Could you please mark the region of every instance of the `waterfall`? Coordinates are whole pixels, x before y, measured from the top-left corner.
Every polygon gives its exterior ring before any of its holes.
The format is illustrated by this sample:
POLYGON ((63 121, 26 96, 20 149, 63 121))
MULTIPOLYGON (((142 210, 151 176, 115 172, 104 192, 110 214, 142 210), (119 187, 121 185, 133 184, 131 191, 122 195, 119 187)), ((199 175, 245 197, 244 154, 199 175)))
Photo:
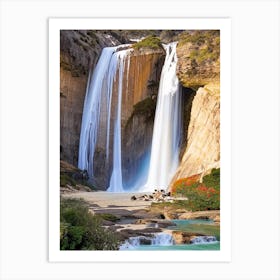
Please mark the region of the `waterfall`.
POLYGON ((130 50, 129 49, 118 51, 119 48, 127 47, 130 45, 123 45, 116 47, 108 47, 103 49, 100 58, 92 75, 88 82, 84 104, 82 121, 80 137, 79 152, 78 167, 83 170, 87 170, 90 177, 94 176, 93 172, 94 164, 94 155, 99 133, 106 133, 106 160, 108 165, 109 156, 110 134, 110 126, 112 99, 114 89, 114 85, 118 85, 116 93, 118 102, 115 119, 114 128, 113 151, 113 168, 109 190, 112 191, 123 191, 122 182, 121 159, 121 111, 123 75, 125 66, 126 57, 130 50), (100 114, 105 109, 107 118, 106 123, 106 131, 102 132, 100 128, 100 114), (105 104, 102 104, 102 96, 106 98, 105 104))
POLYGON ((175 245, 174 244, 174 240, 171 234, 165 233, 158 233, 160 234, 156 234, 155 236, 152 240, 152 245, 167 246, 175 245))
POLYGON ((136 249, 140 246, 143 245, 162 246, 171 246, 175 244, 175 242, 171 234, 165 233, 157 233, 159 234, 154 234, 152 237, 142 236, 131 237, 128 239, 122 244, 121 245, 119 249, 122 250, 127 250, 136 249))
POLYGON ((154 123, 152 143, 151 156, 147 182, 141 189, 143 191, 152 191, 156 188, 166 189, 178 165, 181 134, 181 110, 182 104, 179 83, 176 73, 177 58, 176 51, 177 42, 173 42, 164 46, 166 53, 165 60, 161 75, 154 123))
MULTIPOLYGON (((79 150, 78 167, 83 170, 86 170, 91 178, 93 175, 93 161, 95 149, 97 141, 99 125, 101 105, 101 101, 102 93, 106 90, 104 87, 104 81, 106 80, 110 63, 113 55, 117 48, 115 47, 111 47, 107 48, 104 48, 95 69, 94 70, 92 76, 88 82, 86 94, 83 111, 80 139, 79 150)), ((112 88, 113 87, 108 87, 107 90, 112 88)))
MULTIPOLYGON (((123 182, 122 173, 121 123, 122 105, 122 96, 128 87, 128 83, 130 59, 129 53, 130 53, 129 45, 121 45, 117 47, 108 47, 103 49, 98 63, 88 81, 84 105, 80 137, 78 167, 83 170, 87 170, 90 178, 94 178, 94 158, 96 150, 96 146, 101 142, 105 150, 104 154, 105 158, 104 163, 107 169, 111 171, 108 177, 109 184, 106 189, 111 192, 122 192, 129 182, 123 182)), ((166 53, 165 60, 161 75, 155 116, 152 141, 151 150, 143 159, 144 169, 140 165, 138 172, 135 176, 135 181, 128 184, 134 187, 134 191, 152 191, 156 188, 166 189, 178 165, 181 130, 181 110, 182 104, 179 83, 176 73, 177 58, 176 51, 176 42, 164 45, 166 53), (135 184, 137 177, 139 182, 135 184), (142 181, 141 185, 137 184, 142 181)))
POLYGON ((190 243, 193 244, 202 244, 217 243, 218 241, 215 236, 198 236, 196 237, 192 239, 191 239, 190 243))
MULTIPOLYGON (((123 192, 122 169, 121 145, 121 105, 122 101, 123 83, 123 77, 128 50, 123 50, 115 53, 115 54, 118 65, 117 70, 118 68, 118 99, 117 112, 115 120, 114 129, 113 154, 113 168, 111 177, 109 187, 106 191, 115 192, 123 192)), ((129 67, 129 62, 126 66, 129 67)), ((129 71, 129 69, 126 70, 129 71)))

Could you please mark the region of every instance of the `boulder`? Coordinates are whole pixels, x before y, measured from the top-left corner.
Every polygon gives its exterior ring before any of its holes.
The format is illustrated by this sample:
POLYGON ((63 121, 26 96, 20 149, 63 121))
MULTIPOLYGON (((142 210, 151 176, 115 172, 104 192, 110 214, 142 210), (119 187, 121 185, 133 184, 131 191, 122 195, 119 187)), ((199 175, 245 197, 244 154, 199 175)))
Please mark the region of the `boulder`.
POLYGON ((176 244, 191 244, 193 239, 198 236, 205 236, 202 234, 188 232, 178 231, 173 231, 172 234, 174 240, 176 244))

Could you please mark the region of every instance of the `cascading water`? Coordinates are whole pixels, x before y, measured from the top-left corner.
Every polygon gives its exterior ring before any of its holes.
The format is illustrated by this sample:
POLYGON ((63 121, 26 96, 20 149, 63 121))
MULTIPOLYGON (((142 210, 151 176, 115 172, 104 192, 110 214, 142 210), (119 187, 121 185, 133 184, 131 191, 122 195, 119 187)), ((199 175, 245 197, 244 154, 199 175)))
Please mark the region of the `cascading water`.
POLYGON ((205 244, 214 243, 218 243, 218 241, 215 236, 199 236, 194 238, 189 242, 192 244, 205 244))
MULTIPOLYGON (((79 152, 78 167, 83 170, 86 170, 91 178, 93 175, 93 161, 95 149, 97 141, 101 106, 101 101, 102 93, 105 91, 104 84, 106 85, 105 81, 108 76, 108 70, 111 63, 112 57, 117 48, 118 47, 111 47, 107 48, 104 48, 94 71, 91 78, 88 83, 86 95, 84 103, 82 122, 81 129, 80 137, 79 152)), ((111 84, 110 86, 107 82, 107 91, 112 91, 112 85, 113 80, 111 79, 106 80, 111 84)))
POLYGON ((124 92, 128 87, 128 80, 130 59, 128 45, 104 48, 96 67, 88 83, 84 106, 80 138, 78 167, 83 170, 87 170, 90 178, 94 178, 94 156, 98 138, 102 133, 106 140, 106 167, 112 166, 109 183, 107 190, 111 192, 121 192, 125 191, 124 186, 129 185, 129 189, 135 191, 152 191, 156 188, 161 188, 166 189, 178 165, 181 125, 181 97, 178 79, 176 75, 176 66, 177 62, 176 49, 177 42, 164 45, 166 56, 161 75, 154 126, 151 151, 144 158, 145 168, 139 168, 138 172, 133 183, 123 182, 122 173, 121 125, 121 112, 122 96, 124 92), (106 128, 102 130, 100 126, 100 120, 101 112, 103 112, 102 119, 103 127, 105 122, 106 128), (113 130, 113 141, 110 142, 110 134, 113 130), (116 106, 112 108, 112 99, 114 98, 116 106), (104 112, 106 112, 105 117, 104 121, 104 112))
POLYGON ((119 249, 122 250, 127 250, 136 249, 140 246, 143 245, 162 246, 171 246, 175 244, 175 242, 171 234, 167 233, 157 233, 159 234, 154 234, 154 236, 153 237, 149 237, 141 236, 131 237, 128 239, 121 245, 119 249))
POLYGON ((143 191, 152 191, 156 188, 166 189, 178 165, 181 134, 181 112, 182 104, 179 83, 176 73, 177 58, 176 51, 177 42, 173 42, 164 46, 166 52, 166 56, 161 75, 154 125, 152 142, 151 157, 147 183, 140 189, 143 191))
MULTIPOLYGON (((118 48, 123 47, 128 47, 128 45, 120 45, 122 46, 104 48, 96 67, 88 84, 84 105, 80 139, 78 167, 83 170, 87 170, 90 177, 93 177, 93 172, 94 156, 98 135, 100 132, 100 115, 102 110, 106 110, 107 114, 106 145, 106 158, 108 162, 109 156, 110 130, 111 106, 114 84, 118 83, 118 87, 116 92, 118 101, 117 109, 114 126, 113 157, 113 169, 109 187, 109 191, 119 192, 123 191, 122 181, 121 160, 121 114, 122 86, 123 76, 127 55, 130 51, 129 49, 118 51, 118 48), (106 95, 106 101, 105 108, 102 108, 102 95, 106 95)), ((127 67, 130 66, 128 62, 127 67)))
POLYGON ((171 234, 165 233, 159 233, 155 235, 155 236, 152 240, 151 245, 165 246, 169 246, 174 245, 175 242, 171 234))
MULTIPOLYGON (((114 127, 114 131, 113 154, 113 168, 109 187, 106 191, 115 192, 122 192, 124 191, 123 187, 122 174, 121 139, 121 105, 122 101, 123 83, 123 77, 125 65, 126 58, 129 51, 127 50, 123 50, 114 54, 117 58, 118 67, 117 67, 119 75, 118 76, 118 99, 117 112, 114 127)), ((129 62, 128 65, 129 68, 129 62)), ((126 70, 129 71, 129 69, 126 70)))

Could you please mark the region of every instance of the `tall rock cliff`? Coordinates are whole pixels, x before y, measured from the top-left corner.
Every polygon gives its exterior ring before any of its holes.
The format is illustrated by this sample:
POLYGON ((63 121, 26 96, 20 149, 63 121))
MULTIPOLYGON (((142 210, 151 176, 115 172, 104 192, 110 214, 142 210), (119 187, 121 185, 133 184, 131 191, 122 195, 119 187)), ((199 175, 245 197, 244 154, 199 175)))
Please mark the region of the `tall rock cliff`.
POLYGON ((121 43, 109 33, 83 30, 62 30, 60 34, 60 153, 61 159, 77 166, 80 131, 83 109, 84 99, 86 91, 87 82, 89 71, 95 66, 97 62, 103 47, 117 45, 121 43))
POLYGON ((220 67, 220 56, 219 31, 189 31, 181 34, 177 49, 178 61, 177 70, 177 74, 182 85, 186 88, 185 93, 187 99, 185 103, 185 136, 181 154, 181 161, 174 177, 170 185, 176 180, 198 174, 204 175, 212 169, 220 167, 220 83, 219 79, 220 67))
MULTIPOLYGON (((172 182, 180 178, 188 177, 197 174, 202 174, 215 167, 219 167, 220 151, 220 121, 220 83, 219 79, 220 69, 220 52, 219 31, 139 31, 135 30, 123 31, 63 30, 61 34, 60 77, 60 118, 61 158, 77 167, 80 132, 84 101, 89 73, 95 66, 103 48, 131 42, 130 40, 153 34, 160 36, 162 42, 178 41, 177 50, 178 61, 177 68, 177 74, 183 89, 184 115, 184 125, 183 138, 180 157, 181 161, 172 182)), ((122 159, 123 175, 126 181, 132 181, 131 174, 135 174, 136 167, 144 160, 145 154, 151 144, 158 87, 165 54, 161 48, 145 48, 135 49, 130 55, 129 71, 125 69, 124 92, 123 90, 121 123, 122 131, 122 159)), ((95 185, 104 187, 108 182, 112 164, 105 161, 105 136, 100 133, 95 153, 95 168, 94 172, 96 176, 95 185)), ((100 124, 104 130, 106 117, 103 112, 100 124)), ((114 112, 117 100, 113 97, 112 113, 114 112)), ((112 143, 113 130, 112 125, 110 131, 112 143)))

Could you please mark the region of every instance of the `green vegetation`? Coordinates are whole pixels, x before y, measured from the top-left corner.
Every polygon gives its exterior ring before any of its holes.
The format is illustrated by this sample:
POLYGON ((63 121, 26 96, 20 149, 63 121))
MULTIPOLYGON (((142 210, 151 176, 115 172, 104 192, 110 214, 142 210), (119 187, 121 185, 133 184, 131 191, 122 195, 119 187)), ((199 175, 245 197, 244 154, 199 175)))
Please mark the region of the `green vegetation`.
POLYGON ((63 161, 60 161, 60 186, 65 188, 68 184, 69 185, 76 189, 80 189, 81 185, 89 188, 92 190, 96 190, 96 189, 93 185, 89 183, 87 179, 88 179, 87 173, 86 173, 70 164, 63 161))
POLYGON ((74 179, 67 174, 61 174, 60 177, 60 186, 66 186, 67 184, 73 186, 75 186, 77 183, 74 179))
POLYGON ((190 58, 197 61, 199 63, 200 63, 206 60, 217 60, 219 57, 220 53, 217 51, 215 52, 208 47, 200 49, 197 50, 193 50, 190 54, 190 58))
POLYGON ((153 35, 151 35, 147 37, 143 39, 143 40, 132 45, 133 48, 137 50, 144 48, 154 49, 158 49, 162 48, 160 39, 157 37, 153 35))
POLYGON ((107 221, 115 222, 121 219, 116 216, 112 214, 108 213, 97 213, 99 214, 95 214, 95 216, 107 221))
POLYGON ((198 224, 194 223, 184 224, 180 224, 179 222, 179 226, 178 224, 175 229, 178 230, 188 232, 194 232, 200 234, 207 235, 211 235, 216 236, 217 240, 220 240, 220 225, 212 224, 203 224, 205 223, 198 224))
POLYGON ((60 249, 63 250, 117 250, 119 243, 118 239, 114 233, 108 230, 104 229, 101 225, 101 219, 89 213, 87 205, 83 200, 71 199, 62 199, 60 207, 60 249))
POLYGON ((152 203, 151 208, 152 211, 160 211, 163 209, 175 210, 180 209, 191 211, 218 210, 220 209, 220 169, 213 169, 210 174, 203 177, 203 182, 201 183, 198 182, 200 176, 196 175, 186 178, 181 178, 175 182, 172 188, 172 195, 176 197, 187 197, 189 200, 175 200, 174 202, 152 203))
POLYGON ((184 202, 184 208, 194 211, 205 210, 215 210, 220 209, 220 169, 213 169, 210 174, 203 177, 203 182, 201 183, 197 182, 190 185, 185 184, 183 180, 176 188, 174 191, 174 195, 186 197, 189 199, 184 202))
POLYGON ((67 185, 69 185, 75 188, 77 188, 78 185, 82 185, 88 187, 92 190, 96 190, 97 189, 86 180, 82 179, 74 179, 71 174, 67 173, 62 173, 61 171, 60 178, 60 186, 65 187, 67 185))
POLYGON ((215 43, 216 44, 220 42, 219 40, 215 39, 220 37, 220 31, 218 30, 196 30, 194 31, 187 31, 183 32, 179 35, 179 39, 178 46, 185 45, 183 44, 190 43, 200 46, 204 44, 211 44, 215 43))
POLYGON ((219 30, 198 30, 196 31, 186 31, 180 34, 179 38, 178 47, 182 47, 186 44, 191 43, 193 49, 188 57, 199 64, 205 61, 217 61, 220 56, 220 34, 219 30))

